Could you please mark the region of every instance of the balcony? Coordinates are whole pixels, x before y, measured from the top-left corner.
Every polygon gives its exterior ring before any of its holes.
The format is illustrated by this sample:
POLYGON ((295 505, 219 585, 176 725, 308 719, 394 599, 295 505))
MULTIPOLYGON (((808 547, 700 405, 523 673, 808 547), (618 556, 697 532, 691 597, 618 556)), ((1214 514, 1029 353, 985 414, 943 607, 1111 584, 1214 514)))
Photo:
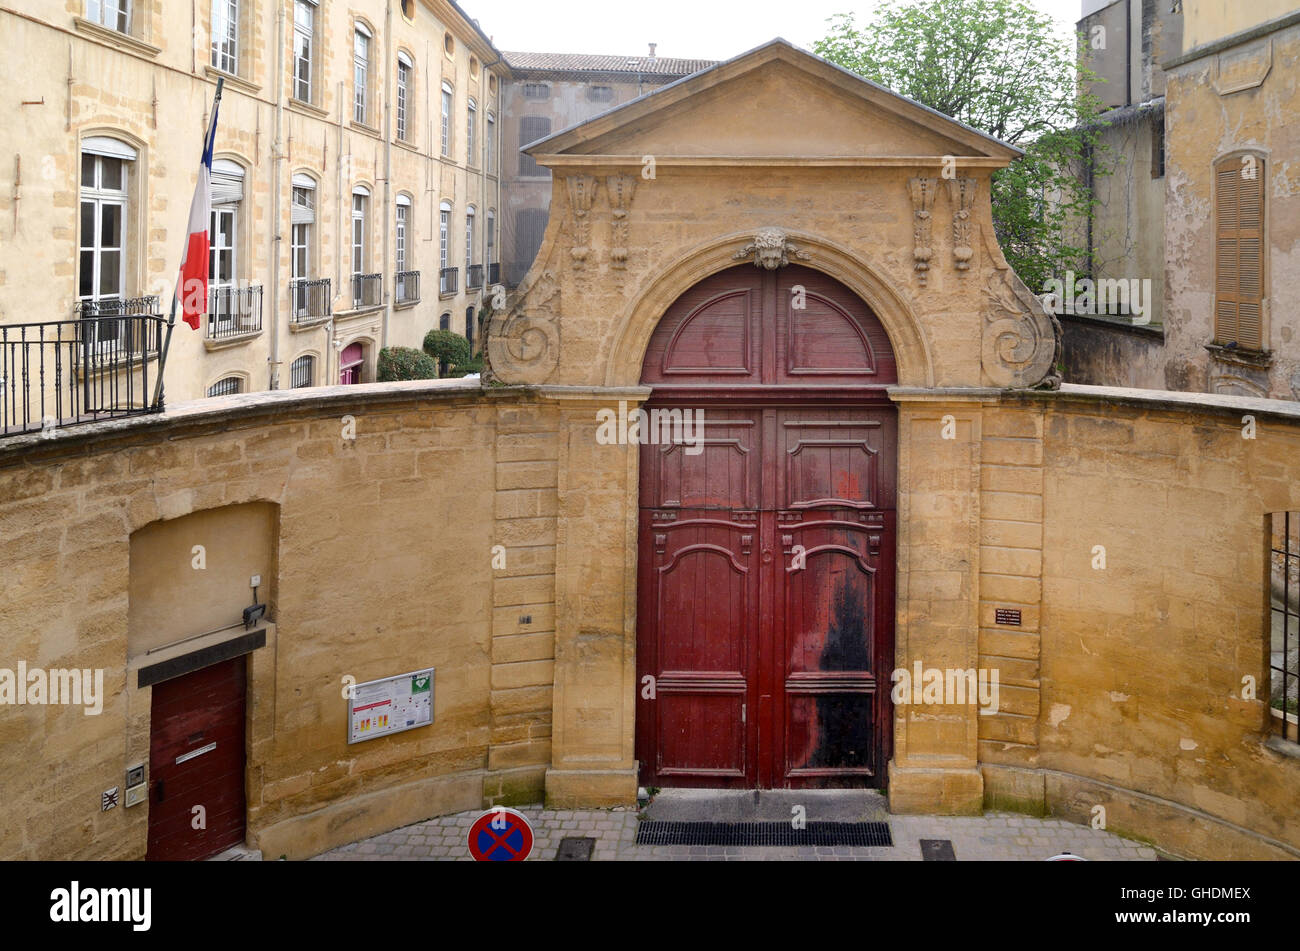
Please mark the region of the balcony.
POLYGON ((490 263, 488 266, 488 279, 489 285, 497 285, 500 281, 500 263, 490 263))
POLYGON ((76 319, 38 323, 0 325, 0 437, 47 430, 90 421, 155 412, 161 410, 161 393, 154 394, 162 370, 160 356, 166 323, 155 296, 125 300, 117 298, 78 302, 76 319))
POLYGON ((480 264, 478 265, 471 265, 467 267, 466 286, 467 290, 479 288, 483 286, 483 280, 484 266, 480 264))
POLYGON ((458 292, 458 268, 453 267, 449 268, 442 268, 439 273, 439 279, 440 295, 452 295, 458 292))
POLYGON ((299 279, 290 282, 290 315, 291 325, 310 326, 323 322, 332 316, 331 278, 321 279, 299 279))
POLYGON ((353 309, 382 306, 382 276, 379 272, 371 274, 353 274, 352 279, 352 287, 353 309))
POLYGON ((262 333, 262 286, 240 287, 236 286, 212 287, 209 293, 209 305, 206 327, 206 341, 216 343, 240 340, 262 333))
POLYGON ((398 271, 395 276, 395 289, 394 298, 395 304, 399 306, 417 303, 421 299, 420 284, 421 271, 398 271))

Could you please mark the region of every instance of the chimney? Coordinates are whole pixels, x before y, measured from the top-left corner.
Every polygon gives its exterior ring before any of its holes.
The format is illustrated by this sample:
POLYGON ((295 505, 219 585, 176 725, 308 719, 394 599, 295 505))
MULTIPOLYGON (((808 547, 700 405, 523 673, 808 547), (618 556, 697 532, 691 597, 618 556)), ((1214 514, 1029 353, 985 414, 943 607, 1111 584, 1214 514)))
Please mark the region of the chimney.
POLYGON ((654 59, 656 56, 656 51, 657 43, 648 43, 649 51, 649 58, 654 59))

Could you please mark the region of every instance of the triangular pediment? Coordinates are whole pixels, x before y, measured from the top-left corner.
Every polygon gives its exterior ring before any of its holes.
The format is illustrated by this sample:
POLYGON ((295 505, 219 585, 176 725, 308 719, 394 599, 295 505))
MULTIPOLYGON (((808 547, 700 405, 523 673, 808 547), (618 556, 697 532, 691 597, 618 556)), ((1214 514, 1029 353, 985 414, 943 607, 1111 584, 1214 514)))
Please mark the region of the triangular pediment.
POLYGON ((1000 166, 1020 155, 1019 150, 777 39, 748 53, 695 74, 540 141, 524 149, 547 165, 547 157, 620 156, 696 159, 870 161, 903 162, 913 158, 953 156, 1000 166))

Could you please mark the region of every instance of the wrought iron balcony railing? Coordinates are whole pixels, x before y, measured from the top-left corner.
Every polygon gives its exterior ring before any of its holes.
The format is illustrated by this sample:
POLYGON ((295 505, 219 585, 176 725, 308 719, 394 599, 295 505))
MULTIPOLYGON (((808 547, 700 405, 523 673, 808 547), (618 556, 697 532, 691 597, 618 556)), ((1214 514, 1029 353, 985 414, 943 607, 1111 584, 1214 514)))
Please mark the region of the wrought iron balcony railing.
POLYGON ((290 282, 291 319, 294 323, 303 324, 321 321, 332 316, 331 278, 320 279, 299 279, 290 282))
POLYGON ((0 325, 0 436, 59 428, 77 423, 159 411, 162 393, 156 392, 158 377, 163 370, 160 357, 166 323, 155 296, 123 300, 118 298, 79 302, 73 320, 0 325))
POLYGON ((379 272, 370 274, 353 274, 352 279, 352 295, 354 308, 377 306, 382 305, 382 276, 379 272))
POLYGON ((395 276, 395 291, 394 298, 396 304, 405 304, 418 302, 421 298, 420 285, 420 278, 421 272, 417 270, 410 271, 398 271, 395 276))
POLYGON ((494 285, 500 282, 500 263, 490 263, 488 266, 488 281, 490 285, 494 285))
POLYGON ((440 294, 446 295, 456 293, 458 289, 458 268, 453 267, 449 268, 442 268, 440 271, 440 294))
POLYGON ((484 272, 484 266, 480 264, 467 266, 466 289, 476 289, 482 287, 484 272))
POLYGON ((262 286, 240 287, 236 286, 212 287, 209 293, 209 306, 207 318, 207 339, 222 340, 260 333, 262 329, 262 286))

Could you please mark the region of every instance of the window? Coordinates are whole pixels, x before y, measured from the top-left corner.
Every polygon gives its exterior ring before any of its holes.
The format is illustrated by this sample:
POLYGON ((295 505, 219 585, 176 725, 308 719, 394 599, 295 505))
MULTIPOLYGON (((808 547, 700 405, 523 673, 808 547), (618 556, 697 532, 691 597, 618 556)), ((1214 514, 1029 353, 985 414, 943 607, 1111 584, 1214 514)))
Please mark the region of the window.
POLYGON ((1300 695, 1300 665, 1297 661, 1297 652, 1300 648, 1300 512, 1272 513, 1268 588, 1271 621, 1270 640, 1270 658, 1271 678, 1270 703, 1277 731, 1284 739, 1300 742, 1300 723, 1297 699, 1300 695))
POLYGON ((358 23, 354 35, 354 121, 361 124, 368 124, 368 102, 367 95, 370 31, 362 24, 358 23))
POLYGON ((95 301, 125 297, 127 264, 125 257, 129 248, 128 209, 129 166, 137 157, 136 151, 124 143, 108 137, 88 137, 82 143, 81 186, 80 190, 79 299, 95 301))
POLYGON ((396 206, 395 241, 395 258, 397 271, 402 272, 407 271, 407 233, 410 211, 410 199, 403 195, 398 195, 396 206))
POLYGON ((442 87, 441 102, 441 155, 450 157, 451 141, 451 126, 453 95, 453 90, 449 83, 444 83, 442 87))
POLYGON ((87 0, 86 9, 87 19, 123 33, 129 33, 130 15, 129 0, 87 0))
POLYGON ((440 219, 439 252, 440 269, 445 269, 449 267, 449 229, 451 210, 451 203, 443 202, 440 207, 440 219))
POLYGON ((232 376, 220 380, 208 388, 207 393, 207 397, 216 397, 232 395, 242 392, 242 386, 243 382, 240 377, 232 376))
POLYGON ((546 228, 548 213, 547 209, 521 209, 518 214, 515 233, 513 271, 511 283, 517 283, 527 270, 538 253, 546 228))
POLYGON ((213 0, 212 6, 211 39, 211 66, 228 73, 237 74, 238 59, 239 0, 213 0))
POLYGON ((602 85, 588 86, 587 95, 588 100, 594 102, 609 102, 613 100, 613 90, 611 86, 602 85))
POLYGON ((474 246, 475 244, 475 210, 471 205, 466 212, 466 230, 465 234, 466 244, 466 252, 465 263, 467 268, 471 267, 475 262, 474 246))
POLYGON ((367 221, 369 190, 364 186, 357 186, 353 189, 351 227, 352 274, 354 278, 366 271, 367 255, 367 221))
MULTIPOLYGON (((291 279, 296 282, 309 280, 312 276, 314 226, 315 182, 308 176, 300 173, 293 176, 291 214, 291 279)), ((309 302, 307 288, 296 284, 293 305, 295 314, 304 315, 309 302)))
POLYGON ((408 137, 408 118, 410 106, 410 89, 413 66, 409 57, 404 53, 398 52, 397 82, 396 123, 397 136, 399 140, 406 141, 408 137))
POLYGON ((313 67, 314 39, 316 4, 311 0, 295 0, 294 49, 294 97, 300 101, 309 103, 313 101, 313 67))
POLYGON ((455 48, 455 43, 452 36, 449 32, 444 34, 444 50, 447 56, 453 56, 455 48))
POLYGON ((486 262, 490 265, 496 263, 495 242, 495 229, 496 219, 494 211, 488 210, 486 218, 486 262))
POLYGON ((439 329, 447 332, 450 328, 450 324, 451 316, 449 312, 441 315, 439 319, 439 329))
POLYGON ((466 308, 465 319, 465 336, 470 345, 471 353, 473 349, 475 338, 475 308, 472 306, 466 308))
POLYGON ((475 129, 477 113, 477 107, 475 99, 468 99, 467 110, 466 160, 468 165, 476 165, 475 144, 475 129))
POLYGON ((486 170, 490 173, 495 172, 495 138, 496 134, 495 117, 493 113, 489 112, 486 117, 485 154, 485 162, 486 170))
POLYGON ((1234 343, 1244 350, 1259 351, 1263 344, 1261 313, 1263 292, 1264 160, 1253 154, 1230 156, 1215 164, 1216 192, 1215 205, 1216 243, 1215 343, 1222 345, 1234 343))
POLYGON ((1165 174, 1165 128, 1163 115, 1159 115, 1153 123, 1151 135, 1152 139, 1151 178, 1163 178, 1165 174))
POLYGON ((469 62, 469 70, 471 78, 477 78, 479 74, 479 63, 476 57, 471 56, 469 62))
POLYGON ((210 330, 220 337, 236 332, 234 322, 239 310, 236 297, 237 263, 237 230, 239 206, 243 196, 244 171, 239 165, 228 160, 218 159, 213 162, 211 180, 209 315, 214 325, 210 330))
MULTIPOLYGON (((520 139, 521 145, 526 146, 549 135, 551 130, 551 118, 535 116, 526 116, 521 118, 520 125, 520 139)), ((535 177, 549 174, 548 170, 538 166, 533 157, 521 152, 519 166, 519 176, 524 177, 535 177)))
POLYGON ((531 100, 545 100, 549 98, 549 85, 542 83, 525 83, 523 87, 524 98, 531 100))
POLYGON ((313 385, 314 375, 314 366, 315 358, 309 354, 296 358, 291 364, 291 388, 309 387, 313 385))
POLYGON ((413 20, 415 14, 416 6, 415 0, 401 0, 401 8, 403 16, 409 20, 413 20))

